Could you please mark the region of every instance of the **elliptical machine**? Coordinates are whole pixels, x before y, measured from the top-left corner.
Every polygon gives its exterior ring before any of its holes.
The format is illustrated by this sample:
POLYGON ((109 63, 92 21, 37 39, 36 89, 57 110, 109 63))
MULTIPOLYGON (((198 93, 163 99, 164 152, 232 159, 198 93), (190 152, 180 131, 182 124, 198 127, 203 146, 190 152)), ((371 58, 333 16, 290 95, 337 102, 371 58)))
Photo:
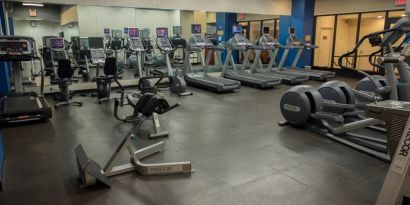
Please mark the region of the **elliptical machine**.
POLYGON ((142 40, 140 39, 139 30, 138 28, 129 28, 128 31, 129 38, 127 39, 126 48, 126 59, 129 70, 133 71, 134 75, 134 77, 139 76, 140 78, 145 74, 141 73, 143 72, 142 65, 145 50, 142 40))
POLYGON ((122 36, 122 30, 118 30, 112 29, 111 31, 112 35, 110 39, 108 41, 106 45, 106 57, 112 57, 116 58, 116 68, 117 66, 119 72, 123 71, 123 70, 125 66, 123 59, 119 57, 119 55, 123 50, 125 48, 124 45, 124 39, 122 36))
POLYGON ((178 94, 178 96, 184 96, 193 95, 193 93, 191 92, 186 92, 187 85, 186 84, 185 80, 177 74, 173 73, 172 67, 170 59, 170 54, 172 54, 178 48, 173 46, 168 36, 168 28, 157 28, 156 31, 157 36, 157 40, 156 41, 157 47, 163 55, 165 55, 167 67, 168 74, 171 78, 170 87, 170 91, 173 93, 178 94))
MULTIPOLYGON (((390 99, 397 100, 400 96, 404 101, 410 91, 405 91, 408 87, 409 83, 398 84, 394 74, 394 67, 397 67, 405 83, 408 78, 408 72, 407 67, 403 60, 410 55, 409 46, 405 46, 401 53, 395 53, 391 46, 410 30, 410 17, 407 16, 400 19, 393 28, 367 35, 360 40, 354 50, 341 56, 338 63, 342 64, 343 59, 355 52, 365 39, 370 39, 372 45, 378 45, 388 51, 379 61, 384 63, 384 67, 388 77, 388 85, 377 88, 374 92, 366 92, 354 90, 344 83, 335 81, 329 82, 321 86, 319 91, 310 86, 297 86, 290 89, 282 96, 281 103, 281 110, 283 117, 288 121, 279 125, 291 125, 297 127, 303 127, 321 134, 339 142, 387 161, 391 160, 391 150, 389 150, 388 139, 384 138, 376 138, 373 136, 366 136, 350 133, 353 131, 363 128, 374 127, 384 123, 382 121, 371 118, 367 118, 351 121, 349 116, 352 116, 351 110, 363 109, 367 102, 375 102, 383 100, 383 95, 388 95, 390 99), (364 103, 357 103, 356 97, 364 98, 364 103), (398 93, 404 93, 399 96, 398 93), (383 38, 379 37, 384 34, 383 38)), ((365 73, 357 70, 366 75, 369 81, 375 85, 379 82, 365 73)), ((352 114, 358 116, 358 112, 352 114)))
POLYGON ((387 79, 382 76, 374 75, 361 80, 356 87, 357 89, 372 92, 376 92, 376 90, 387 86, 392 90, 384 94, 384 99, 404 101, 410 102, 410 67, 405 61, 406 57, 410 55, 409 45, 405 45, 401 52, 398 52, 393 49, 393 45, 403 36, 410 32, 410 16, 405 16, 400 19, 397 22, 392 28, 378 32, 372 33, 362 37, 353 50, 340 56, 338 63, 342 69, 357 70, 356 68, 350 68, 342 64, 344 59, 356 53, 358 49, 367 38, 372 46, 380 46, 380 50, 375 53, 382 53, 382 57, 378 59, 379 67, 384 69, 386 73, 387 79), (394 72, 396 67, 400 77, 400 84, 398 81, 394 72), (385 35, 382 38, 381 35, 385 35))

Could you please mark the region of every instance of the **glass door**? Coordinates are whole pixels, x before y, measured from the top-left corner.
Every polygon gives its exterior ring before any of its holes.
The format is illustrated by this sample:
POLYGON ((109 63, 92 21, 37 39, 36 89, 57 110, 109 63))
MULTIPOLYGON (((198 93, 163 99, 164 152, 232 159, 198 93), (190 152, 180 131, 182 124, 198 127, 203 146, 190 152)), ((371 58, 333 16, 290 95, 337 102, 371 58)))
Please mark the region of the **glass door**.
MULTIPOLYGON (((341 15, 337 16, 336 36, 333 60, 333 67, 340 68, 338 64, 339 57, 345 53, 351 51, 354 47, 357 41, 358 24, 359 18, 359 14, 352 14, 348 15, 341 15)), ((355 56, 353 55, 344 59, 342 63, 346 66, 350 67, 354 67, 355 63, 355 56)))
POLYGON ((315 49, 314 50, 314 64, 315 66, 324 67, 332 67, 332 55, 334 39, 334 30, 335 16, 320 16, 322 17, 317 17, 316 24, 316 31, 315 44, 319 47, 315 49))
MULTIPOLYGON (((359 38, 359 39, 368 34, 379 31, 383 30, 385 27, 385 12, 377 12, 373 13, 365 13, 361 15, 359 38)), ((367 39, 359 48, 357 55, 357 62, 356 66, 360 69, 366 71, 370 71, 374 72, 376 71, 376 67, 372 66, 370 62, 369 61, 369 56, 373 53, 379 50, 379 47, 372 47, 372 46, 367 39)), ((377 59, 371 59, 375 61, 377 59)))

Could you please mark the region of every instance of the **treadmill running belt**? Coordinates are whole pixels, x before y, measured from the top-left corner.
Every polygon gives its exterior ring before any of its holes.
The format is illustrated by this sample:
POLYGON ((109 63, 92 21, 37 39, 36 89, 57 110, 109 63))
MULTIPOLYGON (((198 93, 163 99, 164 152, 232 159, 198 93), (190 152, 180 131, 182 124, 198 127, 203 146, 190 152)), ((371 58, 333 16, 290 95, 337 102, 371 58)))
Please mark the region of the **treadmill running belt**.
POLYGON ((227 85, 237 85, 238 83, 234 81, 221 78, 216 78, 207 76, 203 76, 202 78, 207 81, 215 82, 215 83, 227 85))
POLYGON ((10 96, 5 99, 3 113, 4 116, 13 115, 13 116, 23 114, 34 114, 41 113, 43 108, 39 107, 39 105, 38 98, 33 96, 10 96))

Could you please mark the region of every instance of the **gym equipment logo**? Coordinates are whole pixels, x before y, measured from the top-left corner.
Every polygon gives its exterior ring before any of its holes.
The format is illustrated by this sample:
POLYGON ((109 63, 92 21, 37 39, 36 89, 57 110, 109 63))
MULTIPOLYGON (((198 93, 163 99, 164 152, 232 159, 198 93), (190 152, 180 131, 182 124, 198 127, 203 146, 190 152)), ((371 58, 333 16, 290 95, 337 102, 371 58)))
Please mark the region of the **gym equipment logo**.
POLYGON ((398 151, 395 156, 392 166, 392 171, 393 171, 400 174, 404 174, 407 165, 410 157, 409 155, 410 149, 410 118, 409 118, 406 125, 405 132, 403 132, 402 138, 399 144, 398 151))

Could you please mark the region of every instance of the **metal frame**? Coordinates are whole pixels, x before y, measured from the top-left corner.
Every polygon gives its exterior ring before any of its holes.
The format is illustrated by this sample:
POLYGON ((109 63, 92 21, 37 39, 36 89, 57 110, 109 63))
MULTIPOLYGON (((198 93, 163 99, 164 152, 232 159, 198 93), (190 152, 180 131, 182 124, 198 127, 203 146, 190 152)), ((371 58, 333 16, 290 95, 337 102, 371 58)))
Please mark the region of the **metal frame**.
POLYGON ((194 171, 191 167, 191 162, 187 161, 182 162, 162 163, 155 163, 149 164, 141 162, 141 160, 154 154, 161 152, 165 150, 165 142, 159 142, 150 146, 138 150, 133 144, 131 140, 135 137, 135 134, 144 121, 143 119, 135 125, 128 133, 121 142, 110 159, 103 168, 97 163, 91 159, 88 158, 81 144, 76 147, 75 151, 80 177, 82 182, 81 189, 95 185, 100 182, 110 187, 109 177, 136 171, 137 172, 143 175, 163 175, 186 174, 192 173, 194 171), (125 151, 129 153, 131 162, 126 164, 119 165, 115 165, 125 151))

